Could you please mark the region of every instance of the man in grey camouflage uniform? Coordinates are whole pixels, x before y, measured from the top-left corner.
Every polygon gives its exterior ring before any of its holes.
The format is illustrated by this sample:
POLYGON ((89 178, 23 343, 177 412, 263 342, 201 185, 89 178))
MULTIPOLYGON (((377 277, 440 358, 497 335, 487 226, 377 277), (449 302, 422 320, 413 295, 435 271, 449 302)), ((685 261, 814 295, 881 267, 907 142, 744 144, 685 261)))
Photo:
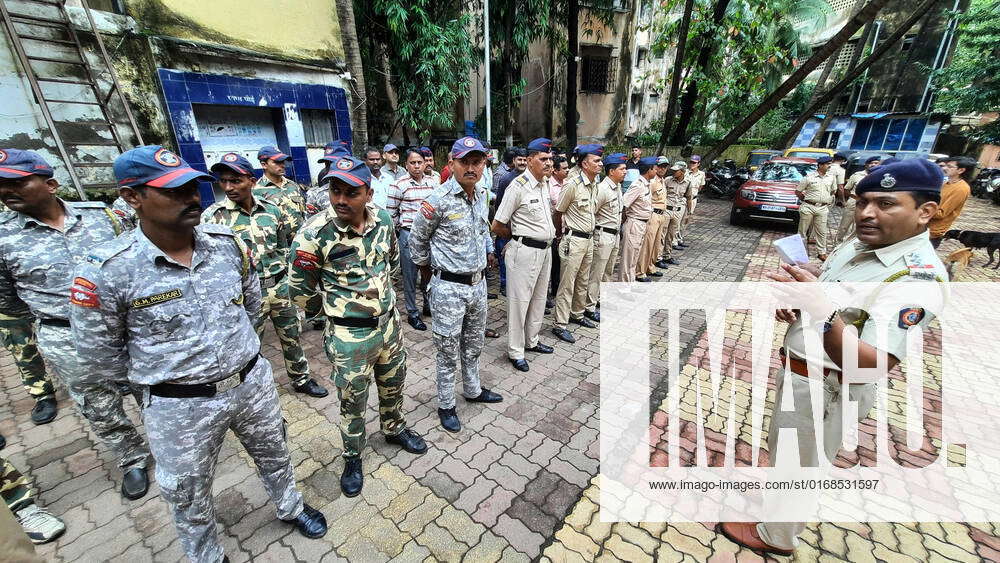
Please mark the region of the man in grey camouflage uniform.
POLYGON ((34 152, 12 149, 0 150, 0 200, 13 211, 4 215, 0 227, 0 313, 15 314, 26 304, 39 323, 37 329, 38 347, 48 364, 67 386, 70 395, 96 434, 118 454, 120 466, 125 473, 122 484, 122 495, 133 500, 144 496, 148 489, 146 467, 149 451, 143 439, 125 412, 115 380, 87 381, 87 369, 82 366, 70 333, 70 289, 74 269, 95 245, 114 239, 123 230, 116 215, 100 202, 65 202, 54 195, 60 185, 53 177, 52 167, 34 152))
POLYGON ((245 245, 228 227, 210 224, 199 225, 201 211, 198 181, 212 177, 189 167, 180 157, 159 146, 145 146, 125 152, 115 160, 114 169, 123 196, 140 218, 138 228, 93 250, 77 269, 72 288, 72 326, 82 364, 91 381, 106 381, 124 378, 143 389, 143 416, 154 457, 161 495, 171 506, 182 547, 189 558, 198 563, 215 563, 224 559, 217 533, 211 492, 216 461, 227 431, 232 430, 253 460, 281 519, 294 525, 308 538, 320 537, 326 533, 325 517, 304 503, 295 483, 270 363, 260 355, 260 344, 251 321, 260 315, 261 297, 258 275, 245 245))
POLYGON ((485 168, 486 150, 479 140, 465 136, 454 143, 451 154, 451 177, 422 202, 420 211, 414 219, 411 234, 411 257, 420 270, 422 292, 430 285, 430 304, 433 322, 433 338, 437 352, 437 371, 438 413, 443 427, 450 432, 458 432, 461 428, 455 407, 455 379, 461 363, 464 396, 467 401, 493 403, 502 401, 502 396, 480 386, 479 359, 484 345, 487 310, 487 286, 484 268, 495 266, 495 259, 489 228, 486 190, 477 186, 485 168))
POLYGON ((134 210, 127 204, 123 198, 119 196, 113 203, 112 201, 111 209, 118 217, 124 229, 131 230, 135 228, 137 220, 137 217, 134 210))

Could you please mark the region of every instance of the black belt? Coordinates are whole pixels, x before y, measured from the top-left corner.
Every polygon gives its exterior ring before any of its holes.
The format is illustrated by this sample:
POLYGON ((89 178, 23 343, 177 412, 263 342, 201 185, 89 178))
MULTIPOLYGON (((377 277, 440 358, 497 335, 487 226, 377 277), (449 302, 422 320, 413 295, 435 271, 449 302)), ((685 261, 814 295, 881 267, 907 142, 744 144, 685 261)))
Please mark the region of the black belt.
POLYGON ((657 214, 665 214, 665 209, 653 208, 653 212, 657 214))
POLYGON ((339 326, 358 328, 377 328, 379 325, 379 317, 367 317, 363 318, 355 317, 330 317, 334 325, 339 326))
POLYGON ((403 230, 410 231, 411 227, 407 226, 400 226, 400 229, 403 230))
POLYGON ((170 398, 185 398, 212 397, 221 392, 227 391, 242 383, 251 370, 255 367, 260 356, 259 352, 237 373, 216 382, 203 384, 186 384, 162 383, 150 386, 149 391, 151 395, 170 398), (238 383, 235 382, 238 377, 238 383))
POLYGON ((830 205, 829 203, 825 203, 813 202, 805 200, 803 200, 805 204, 806 203, 816 206, 825 206, 830 205))
POLYGON ((684 210, 684 207, 682 206, 671 206, 670 209, 672 211, 680 211, 684 210))
POLYGON ((276 285, 284 278, 287 272, 283 270, 277 274, 260 280, 260 284, 262 289, 267 289, 276 285))
POLYGON ((39 320, 41 325, 52 326, 56 326, 68 328, 72 326, 69 321, 65 319, 49 318, 43 318, 39 320))
POLYGON ((435 272, 442 280, 472 286, 478 284, 484 277, 484 272, 482 271, 471 274, 458 274, 441 270, 435 272))
POLYGON ((629 219, 638 220, 636 221, 644 222, 648 222, 649 218, 644 219, 635 217, 629 217, 629 219))
POLYGON ((592 236, 592 232, 584 232, 571 229, 568 229, 568 233, 579 238, 590 239, 592 236))
POLYGON ((618 234, 618 230, 613 228, 603 227, 599 227, 597 228, 604 232, 612 235, 616 235, 618 234))
POLYGON ((549 241, 539 241, 539 240, 521 236, 513 236, 512 239, 520 242, 526 246, 539 249, 545 249, 549 247, 550 243, 549 241))

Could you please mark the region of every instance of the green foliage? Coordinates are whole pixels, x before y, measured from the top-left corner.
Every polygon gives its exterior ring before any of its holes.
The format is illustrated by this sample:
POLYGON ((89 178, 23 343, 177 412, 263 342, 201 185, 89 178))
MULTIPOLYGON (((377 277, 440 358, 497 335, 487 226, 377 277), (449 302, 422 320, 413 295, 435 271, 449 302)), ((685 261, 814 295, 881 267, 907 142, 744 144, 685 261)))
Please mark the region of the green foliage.
MULTIPOLYGON (((934 81, 938 89, 935 104, 935 110, 953 114, 968 113, 982 113, 1000 111, 1000 0, 973 0, 970 10, 959 16, 959 43, 951 65, 935 73, 934 81)), ((1000 145, 1000 125, 996 121, 991 124, 974 129, 969 136, 978 141, 1000 145)))
MULTIPOLYGON (((431 0, 412 0, 405 2, 398 0, 357 0, 354 4, 363 59, 366 63, 366 74, 374 79, 378 61, 385 60, 389 70, 389 80, 397 98, 395 116, 403 126, 417 131, 420 136, 427 136, 433 128, 453 128, 455 103, 469 92, 471 70, 477 61, 474 44, 469 40, 470 19, 459 2, 439 2, 431 0)), ((385 113, 388 108, 382 107, 377 110, 385 113)))

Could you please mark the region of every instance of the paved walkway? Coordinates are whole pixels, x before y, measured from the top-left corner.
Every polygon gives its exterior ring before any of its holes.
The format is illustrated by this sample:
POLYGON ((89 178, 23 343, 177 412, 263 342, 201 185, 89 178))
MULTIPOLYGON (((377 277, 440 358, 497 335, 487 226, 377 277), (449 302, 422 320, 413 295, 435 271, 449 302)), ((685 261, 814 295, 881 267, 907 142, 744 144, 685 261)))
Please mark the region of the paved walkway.
MULTIPOLYGON (((546 325, 542 338, 557 348, 553 356, 528 355, 532 370, 525 375, 510 368, 505 355, 505 310, 502 298, 491 302, 490 326, 501 332, 501 339, 489 340, 482 361, 483 384, 505 395, 505 401, 495 405, 458 404, 463 431, 455 436, 438 429, 433 369, 435 352, 428 333, 405 329, 409 357, 405 407, 408 423, 425 436, 431 447, 424 456, 413 456, 385 444, 379 435, 374 396, 368 420, 371 441, 363 456, 367 482, 361 496, 351 499, 340 496, 341 448, 336 397, 318 400, 293 393, 283 371, 276 339, 268 330, 264 351, 276 369, 298 481, 308 502, 326 512, 331 531, 322 540, 307 540, 276 518, 249 459, 231 435, 224 445, 216 475, 216 504, 227 553, 232 561, 421 561, 427 558, 449 561, 606 560, 759 560, 711 531, 712 524, 605 524, 596 515, 599 331, 575 327, 576 345, 556 344, 546 325)), ((34 479, 42 502, 67 521, 68 531, 61 539, 38 550, 51 561, 179 561, 182 557, 171 519, 155 485, 143 500, 128 503, 119 495, 120 475, 111 456, 72 409, 64 392, 60 392, 61 415, 52 424, 34 427, 28 418, 32 404, 20 387, 8 354, 0 351, 0 432, 9 440, 3 454, 34 479)), ((810 527, 797 560, 898 560, 905 555, 917 559, 1000 559, 1000 530, 992 525, 824 524, 810 527)), ((690 238, 693 245, 663 279, 673 281, 758 279, 762 271, 777 264, 769 243, 783 233, 728 226, 728 203, 705 200, 690 238)), ((958 227, 1000 231, 1000 208, 977 200, 970 203, 958 227)), ((680 328, 691 352, 686 359, 696 376, 703 348, 702 321, 685 317, 680 328)), ((318 332, 305 332, 305 346, 315 374, 325 377, 329 372, 318 332)), ((970 266, 958 279, 999 280, 1000 273, 970 266)), ((653 417, 653 428, 663 428, 663 413, 653 417)))

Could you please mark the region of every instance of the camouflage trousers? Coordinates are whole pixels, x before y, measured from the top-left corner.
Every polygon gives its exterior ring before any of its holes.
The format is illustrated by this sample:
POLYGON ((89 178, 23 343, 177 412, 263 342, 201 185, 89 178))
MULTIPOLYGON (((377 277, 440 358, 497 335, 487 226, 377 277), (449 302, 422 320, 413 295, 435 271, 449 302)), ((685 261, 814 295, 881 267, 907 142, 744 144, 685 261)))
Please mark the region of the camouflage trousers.
POLYGON ((67 386, 69 394, 76 404, 81 415, 87 419, 95 433, 118 454, 120 467, 125 471, 146 466, 149 454, 145 441, 125 412, 122 397, 113 381, 86 382, 75 348, 70 328, 39 324, 37 336, 40 350, 48 364, 67 386))
POLYGON ((485 279, 473 286, 443 280, 436 276, 430 282, 430 301, 433 323, 433 338, 436 349, 436 377, 439 409, 455 408, 455 383, 460 361, 464 396, 468 398, 478 397, 482 390, 479 369, 480 356, 484 346, 487 311, 487 283, 485 279))
POLYGON ((0 455, 0 496, 12 513, 34 503, 34 494, 30 482, 12 464, 0 455))
POLYGON ((402 411, 403 394, 402 389, 406 373, 406 355, 401 334, 398 312, 392 311, 383 315, 381 327, 375 328, 362 328, 339 326, 328 321, 325 336, 325 347, 328 358, 333 365, 332 378, 338 390, 341 417, 340 426, 345 457, 359 457, 366 443, 365 415, 369 393, 369 382, 373 375, 378 394, 381 429, 386 436, 396 435, 406 427, 402 411))
POLYGON ((54 388, 46 373, 44 363, 38 351, 33 317, 17 317, 0 314, 0 340, 12 357, 20 375, 23 386, 30 396, 36 400, 51 397, 55 394, 54 388))
POLYGON ((300 343, 300 326, 296 309, 289 299, 287 281, 283 280, 276 285, 263 290, 261 314, 255 325, 256 332, 262 341, 266 320, 270 318, 281 345, 286 372, 293 385, 298 386, 304 385, 310 378, 309 365, 300 343))
POLYGON ((303 510, 303 499, 296 486, 285 436, 279 400, 270 363, 261 356, 256 365, 240 386, 212 397, 198 398, 171 398, 150 396, 143 415, 156 465, 155 475, 162 497, 170 504, 181 544, 188 558, 195 563, 216 563, 223 558, 223 549, 218 537, 212 487, 218 457, 227 431, 232 430, 254 462, 266 490, 277 509, 277 517, 284 520, 295 519, 303 510))

